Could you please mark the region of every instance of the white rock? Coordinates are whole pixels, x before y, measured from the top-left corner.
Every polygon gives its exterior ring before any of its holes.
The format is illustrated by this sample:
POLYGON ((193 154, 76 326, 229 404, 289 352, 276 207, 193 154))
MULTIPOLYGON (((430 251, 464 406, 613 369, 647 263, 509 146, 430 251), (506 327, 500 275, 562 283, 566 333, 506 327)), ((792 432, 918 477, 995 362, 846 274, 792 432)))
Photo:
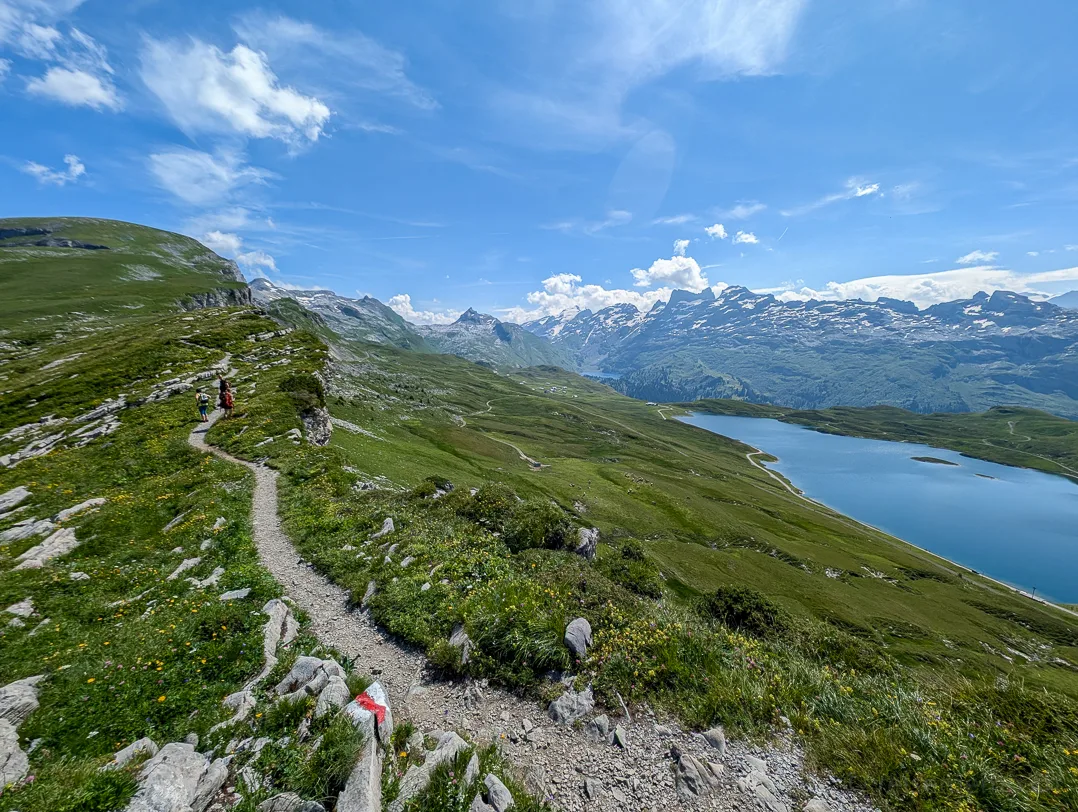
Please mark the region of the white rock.
POLYGON ((23 618, 30 617, 34 612, 33 603, 31 597, 7 607, 4 612, 23 618))
POLYGON ((364 745, 359 759, 352 771, 343 790, 337 800, 336 807, 337 812, 382 812, 381 789, 382 761, 381 750, 374 741, 368 740, 364 745))
POLYGON ((168 581, 174 581, 185 572, 197 566, 201 563, 201 558, 197 557, 194 558, 184 559, 170 575, 165 579, 168 581))
POLYGON ((78 547, 80 542, 76 538, 74 531, 68 528, 62 528, 53 533, 40 544, 22 553, 17 559, 21 562, 14 569, 18 570, 29 569, 39 569, 48 561, 66 554, 78 547))
POLYGON ((251 590, 250 588, 241 588, 243 589, 234 590, 224 593, 219 596, 220 601, 224 602, 236 600, 241 600, 245 598, 250 594, 251 590))
POLYGON ((159 749, 155 742, 148 738, 144 737, 134 742, 116 753, 112 764, 117 767, 123 767, 129 762, 138 757, 143 755, 152 756, 156 755, 159 749))
POLYGON ((719 751, 720 757, 726 756, 727 748, 724 730, 722 726, 718 726, 704 733, 704 738, 711 747, 719 751))
POLYGON ((227 762, 223 759, 212 762, 193 748, 191 744, 174 742, 166 745, 142 766, 140 773, 139 789, 126 808, 127 812, 178 812, 189 809, 193 812, 203 812, 227 777, 227 762))
POLYGON ((578 543, 574 551, 589 561, 595 558, 597 546, 599 538, 599 532, 598 528, 580 528, 578 532, 578 543))
POLYGON ((386 518, 380 530, 369 537, 372 539, 377 539, 395 532, 395 526, 392 518, 386 518))
POLYGON ((53 521, 57 523, 61 523, 72 517, 84 512, 101 506, 107 503, 107 499, 100 497, 89 499, 72 507, 61 511, 53 517, 53 521))
POLYGON ((301 797, 291 792, 279 794, 259 804, 257 808, 257 812, 297 812, 303 805, 303 801, 301 797))
POLYGON ((504 784, 496 775, 488 774, 485 779, 486 795, 486 799, 489 805, 497 812, 504 812, 515 804, 510 792, 504 784))
POLYGON ((41 520, 29 519, 20 522, 0 533, 0 543, 7 543, 24 540, 39 535, 46 535, 55 531, 55 525, 51 520, 45 519, 41 520))
POLYGON ((70 572, 69 578, 73 581, 82 581, 89 580, 90 576, 86 573, 80 571, 70 572))
POLYGON ((564 636, 564 643, 575 658, 582 659, 586 657, 587 650, 592 642, 592 629, 588 620, 584 618, 576 618, 568 624, 564 636))
POLYGON ((18 732, 12 723, 4 719, 0 719, 0 789, 10 784, 20 781, 27 775, 29 767, 29 760, 27 754, 20 749, 18 732))
POLYGON ((819 798, 815 798, 808 801, 803 808, 805 812, 831 812, 831 806, 823 799, 819 798))
POLYGON ((550 704, 548 714, 553 721, 560 724, 571 724, 577 720, 584 717, 594 709, 595 704, 591 686, 578 693, 570 689, 550 704))
POLYGON ((19 486, 0 494, 0 511, 6 511, 14 508, 33 494, 24 486, 19 486))
POLYGON ((449 645, 459 650, 461 659, 461 666, 468 664, 473 646, 472 642, 461 624, 456 624, 449 639, 449 645))
POLYGON ((0 719, 6 720, 17 727, 39 706, 36 685, 46 678, 43 674, 33 677, 27 678, 10 683, 0 688, 0 719))
POLYGON ((345 679, 333 674, 329 679, 327 684, 319 695, 314 714, 315 719, 319 719, 329 713, 337 711, 346 706, 352 698, 345 679))

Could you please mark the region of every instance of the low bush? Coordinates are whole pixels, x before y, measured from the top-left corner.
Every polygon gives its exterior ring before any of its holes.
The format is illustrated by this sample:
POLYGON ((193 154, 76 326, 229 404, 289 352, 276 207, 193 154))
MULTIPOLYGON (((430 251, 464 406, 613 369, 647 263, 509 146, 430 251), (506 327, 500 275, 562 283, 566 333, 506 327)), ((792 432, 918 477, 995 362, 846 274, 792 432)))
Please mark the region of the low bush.
POLYGON ((763 638, 779 636, 787 630, 789 624, 787 616, 780 607, 757 590, 748 587, 730 586, 722 586, 706 597, 698 604, 700 613, 720 622, 728 628, 763 638))
POLYGON ((569 519, 561 509, 549 503, 543 502, 531 502, 517 506, 505 521, 502 539, 512 552, 519 552, 526 549, 543 548, 555 550, 566 548, 572 536, 574 527, 569 519))
POLYGON ((321 379, 310 373, 302 372, 287 375, 278 385, 279 391, 286 393, 292 400, 296 407, 297 412, 302 413, 308 412, 316 408, 325 408, 325 391, 321 379))
POLYGON ((507 486, 499 483, 482 485, 470 500, 463 504, 458 511, 461 515, 494 530, 500 530, 520 503, 514 491, 507 486))
POLYGON ((662 584, 658 568, 647 556, 642 546, 634 539, 625 542, 611 555, 601 557, 598 563, 599 569, 611 580, 640 596, 656 599, 661 597, 663 593, 662 584))

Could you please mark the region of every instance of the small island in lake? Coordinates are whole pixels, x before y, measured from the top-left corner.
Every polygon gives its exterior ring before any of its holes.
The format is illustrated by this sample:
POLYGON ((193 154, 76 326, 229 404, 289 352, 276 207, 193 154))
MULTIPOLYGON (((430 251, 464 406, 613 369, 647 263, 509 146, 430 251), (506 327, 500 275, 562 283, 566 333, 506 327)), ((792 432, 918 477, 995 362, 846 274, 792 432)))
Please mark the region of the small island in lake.
POLYGON ((933 464, 953 466, 958 466, 958 463, 930 456, 916 456, 911 458, 916 461, 933 464))

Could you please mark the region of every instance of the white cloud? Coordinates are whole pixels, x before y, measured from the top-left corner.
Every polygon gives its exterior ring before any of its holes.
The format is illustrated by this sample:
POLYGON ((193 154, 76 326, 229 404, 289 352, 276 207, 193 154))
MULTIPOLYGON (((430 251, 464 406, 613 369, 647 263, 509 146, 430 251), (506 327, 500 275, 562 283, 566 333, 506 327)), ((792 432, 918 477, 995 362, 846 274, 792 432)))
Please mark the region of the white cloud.
POLYGON ((777 298, 788 301, 801 299, 838 300, 856 298, 872 301, 882 296, 912 301, 922 308, 940 302, 969 298, 979 291, 1007 290, 1034 296, 1049 296, 1043 285, 1078 282, 1078 267, 1037 273, 1023 273, 987 266, 978 266, 924 274, 896 275, 870 277, 844 282, 830 282, 821 288, 804 287, 780 293, 777 298))
POLYGON ((248 275, 259 276, 266 276, 266 271, 279 272, 274 257, 261 250, 255 250, 248 252, 242 252, 236 255, 235 259, 237 263, 248 275))
POLYGON ((992 251, 974 250, 967 254, 956 259, 955 262, 961 265, 972 265, 978 263, 986 263, 995 261, 999 255, 997 251, 992 251))
POLYGON ((869 183, 857 177, 847 180, 843 191, 824 196, 806 205, 781 211, 782 216, 800 216, 841 201, 867 197, 881 196, 879 183, 869 183))
POLYGON ((63 39, 61 32, 51 25, 40 25, 31 21, 26 21, 23 25, 16 38, 14 44, 19 53, 27 58, 45 61, 55 59, 57 55, 57 48, 61 43, 63 39))
POLYGON ((688 247, 690 244, 690 240, 686 239, 679 239, 674 241, 673 247, 675 255, 684 256, 688 247))
POLYGON ((246 165, 240 157, 227 153, 215 155, 183 147, 175 147, 149 156, 150 169, 160 186, 188 204, 199 206, 217 205, 230 199, 237 189, 250 184, 261 184, 274 175, 265 170, 246 165))
POLYGON ((3 83, 10 71, 12 62, 9 60, 0 58, 0 84, 3 83))
POLYGON ((1078 245, 1069 244, 1064 246, 1064 250, 1069 251, 1078 251, 1078 245))
POLYGON ((548 0, 529 4, 511 3, 499 4, 521 27, 521 39, 535 46, 520 48, 520 66, 507 74, 528 77, 529 85, 491 93, 490 106, 514 125, 521 137, 533 141, 541 139, 570 146, 590 146, 639 132, 636 124, 624 124, 620 108, 633 89, 679 69, 689 71, 699 80, 712 80, 773 74, 780 69, 807 0, 596 0, 583 4, 569 0, 548 0))
POLYGON ((698 292, 709 286, 709 282, 695 259, 682 255, 676 255, 668 259, 656 259, 648 269, 633 269, 631 273, 635 279, 634 285, 638 287, 650 287, 658 284, 671 285, 677 288, 698 292))
MULTIPOLYGON (((321 28, 310 23, 280 15, 273 17, 259 12, 246 15, 236 24, 236 32, 245 43, 266 54, 276 63, 298 71, 316 71, 322 81, 337 82, 353 91, 360 90, 396 97, 420 109, 431 110, 439 106, 429 93, 412 82, 407 75, 407 60, 402 54, 384 46, 359 31, 321 28)), ((360 124, 360 128, 370 131, 394 133, 397 129, 384 125, 360 124)))
POLYGON ((459 316, 459 312, 455 313, 448 311, 418 311, 413 308, 410 294, 396 294, 385 303, 407 321, 418 324, 449 324, 455 321, 459 316))
POLYGON ((690 214, 681 214, 672 216, 658 218, 652 221, 652 225, 683 225, 692 222, 696 219, 694 215, 690 214))
POLYGON ((33 94, 46 97, 73 106, 85 105, 97 110, 108 109, 115 111, 123 107, 114 85, 107 79, 84 70, 53 66, 49 68, 43 76, 29 79, 26 86, 27 91, 33 94))
POLYGON ((531 308, 515 307, 504 310, 503 314, 506 319, 517 323, 521 323, 548 315, 556 315, 568 310, 590 309, 594 311, 620 303, 629 303, 644 311, 650 309, 656 302, 668 299, 672 288, 665 287, 646 292, 620 289, 609 289, 593 284, 581 284, 583 278, 574 274, 562 273, 550 277, 542 281, 543 290, 529 292, 526 297, 531 308))
POLYGON ((329 107, 316 97, 304 95, 291 87, 281 85, 265 55, 241 44, 226 53, 214 46, 193 38, 185 43, 147 39, 142 50, 140 71, 143 81, 161 101, 176 124, 187 132, 234 133, 257 138, 274 138, 294 146, 317 141, 332 114, 329 107))
POLYGON ((72 183, 85 174, 86 170, 84 165, 76 155, 68 154, 63 158, 67 168, 63 170, 58 170, 30 161, 25 163, 22 168, 23 171, 37 178, 40 183, 61 186, 72 183))
POLYGON ((1037 257, 1041 254, 1040 253, 1039 251, 1028 251, 1027 256, 1033 257, 1037 257))
POLYGON ((759 240, 752 232, 738 231, 732 240, 733 244, 758 244, 759 240))
POLYGON ((200 241, 208 248, 221 256, 233 258, 242 251, 243 240, 236 233, 227 233, 217 230, 213 230, 203 235, 200 241))
POLYGON ((730 219, 747 219, 752 216, 765 210, 767 206, 761 202, 752 200, 754 201, 740 201, 729 209, 719 212, 719 216, 730 219))
POLYGON ((714 239, 725 239, 728 235, 726 229, 722 224, 717 223, 704 229, 705 233, 714 239))

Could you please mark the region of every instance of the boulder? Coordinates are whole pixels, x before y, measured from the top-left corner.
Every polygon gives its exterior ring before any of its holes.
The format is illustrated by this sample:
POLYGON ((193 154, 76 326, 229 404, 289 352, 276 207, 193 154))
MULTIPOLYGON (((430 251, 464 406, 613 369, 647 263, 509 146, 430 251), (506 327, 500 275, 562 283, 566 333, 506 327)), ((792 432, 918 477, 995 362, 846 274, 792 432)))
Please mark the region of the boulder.
POLYGON ((392 518, 386 518, 380 530, 370 536, 371 539, 377 539, 393 533, 395 530, 394 522, 392 518))
POLYGON ((568 624, 564 636, 564 643, 576 659, 585 659, 588 647, 592 644, 592 629, 588 620, 584 618, 576 618, 568 624))
POLYGON ((166 579, 168 581, 174 581, 185 572, 197 566, 201 563, 201 558, 196 557, 194 558, 184 559, 166 579))
POLYGON ((382 812, 381 782, 382 770, 382 753, 375 741, 369 740, 364 744, 360 757, 348 778, 344 789, 337 799, 336 812, 382 812))
POLYGON ((578 532, 578 542, 574 552, 590 561, 595 558, 597 546, 599 539, 599 532, 598 528, 580 528, 578 532))
POLYGON ((37 520, 33 518, 19 522, 1 533, 0 534, 0 543, 7 543, 24 540, 39 535, 47 535, 53 532, 56 528, 55 524, 49 519, 37 520))
POLYGON ((220 595, 218 600, 225 602, 236 600, 241 600, 247 597, 251 593, 251 588, 243 588, 241 589, 229 591, 220 595))
POLYGON ((4 611, 7 613, 23 618, 27 618, 33 615, 34 611, 33 602, 31 598, 27 598, 9 606, 4 611))
POLYGON ((477 793, 469 807, 469 812, 494 812, 494 809, 484 801, 481 794, 477 793))
POLYGON ((623 749, 628 749, 628 738, 627 731, 620 725, 615 728, 612 739, 613 744, 623 749))
POLYGON ((205 756, 195 751, 191 744, 175 742, 168 744, 143 765, 140 772, 139 789, 126 808, 126 812, 173 812, 189 809, 193 812, 204 812, 227 778, 227 762, 223 758, 212 762, 205 756))
POLYGON ((0 718, 7 721, 17 728, 38 706, 38 702, 36 685, 45 678, 43 674, 33 677, 27 678, 10 683, 0 688, 0 718))
POLYGON ((335 675, 330 677, 327 684, 319 695, 314 714, 315 719, 319 719, 326 715, 337 711, 346 706, 351 699, 350 691, 344 679, 339 676, 335 675))
POLYGON ((549 705, 548 715, 556 724, 570 724, 590 713, 594 708, 595 704, 592 690, 590 686, 583 691, 577 692, 569 690, 549 705))
POLYGON ((279 695, 290 693, 306 685, 312 681, 317 673, 322 667, 322 661, 319 657, 305 656, 299 656, 288 673, 277 685, 274 690, 279 695))
POLYGON ((684 799, 689 800, 707 795, 721 787, 721 766, 715 765, 717 771, 708 763, 687 754, 683 754, 674 747, 671 752, 674 759, 674 775, 676 792, 684 799))
POLYGON ((493 774, 488 774, 484 781, 486 789, 486 802, 497 812, 504 812, 514 805, 514 800, 509 790, 499 778, 493 774))
POLYGON ((724 730, 723 726, 718 726, 709 730, 704 733, 704 739, 710 746, 718 751, 720 758, 726 756, 727 748, 724 730))
POLYGON ((604 794, 604 789, 602 783, 598 780, 590 777, 585 779, 584 788, 585 796, 590 800, 596 800, 604 794))
POLYGON ((595 743, 608 743, 610 740, 609 718, 604 714, 589 720, 584 729, 585 735, 589 740, 595 743))
POLYGON ((461 783, 461 787, 465 789, 469 788, 479 777, 479 771, 480 767, 477 753, 473 753, 466 767, 461 783))
POLYGON ((325 446, 330 442, 333 426, 328 410, 322 407, 316 407, 305 412, 302 416, 308 442, 317 446, 325 446))

